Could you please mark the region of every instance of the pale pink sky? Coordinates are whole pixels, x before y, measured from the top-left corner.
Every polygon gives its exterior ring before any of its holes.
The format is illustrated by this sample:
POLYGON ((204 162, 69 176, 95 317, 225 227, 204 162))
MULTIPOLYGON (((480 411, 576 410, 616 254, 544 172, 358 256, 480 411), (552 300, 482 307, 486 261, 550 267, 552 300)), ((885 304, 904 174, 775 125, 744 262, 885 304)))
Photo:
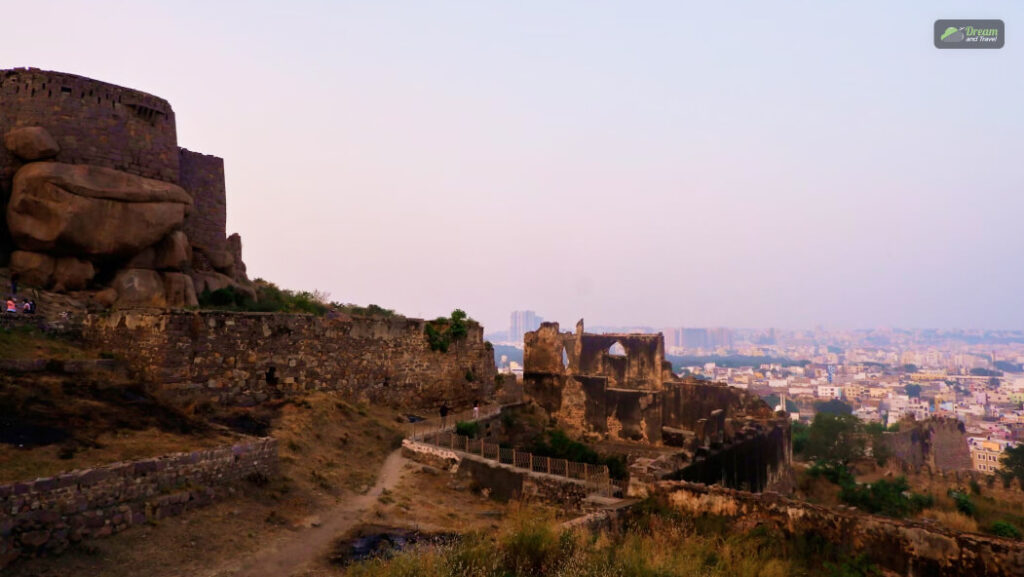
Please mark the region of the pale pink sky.
POLYGON ((1022 255, 1024 46, 1015 34, 1024 10, 1019 2, 933 2, 895 7, 890 2, 785 3, 569 2, 56 2, 38 0, 6 6, 0 67, 30 66, 76 73, 167 97, 176 111, 180 146, 226 158, 230 231, 242 233, 249 272, 291 288, 319 289, 344 302, 375 303, 412 315, 437 316, 460 306, 494 330, 505 328, 512 309, 531 308, 548 319, 606 324, 769 326, 1024 327, 1022 255), (1004 19, 1008 32, 1005 49, 995 51, 938 51, 931 44, 932 21, 954 17, 1004 19))

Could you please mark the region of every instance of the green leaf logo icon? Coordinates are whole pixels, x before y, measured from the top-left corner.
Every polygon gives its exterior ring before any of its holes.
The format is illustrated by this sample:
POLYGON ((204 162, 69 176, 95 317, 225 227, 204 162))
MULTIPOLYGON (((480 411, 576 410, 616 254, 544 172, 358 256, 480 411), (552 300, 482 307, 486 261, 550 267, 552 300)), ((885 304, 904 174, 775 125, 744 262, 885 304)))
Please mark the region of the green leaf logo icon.
POLYGON ((945 42, 960 42, 964 40, 965 36, 964 32, 960 29, 953 26, 947 27, 940 37, 940 41, 945 42))

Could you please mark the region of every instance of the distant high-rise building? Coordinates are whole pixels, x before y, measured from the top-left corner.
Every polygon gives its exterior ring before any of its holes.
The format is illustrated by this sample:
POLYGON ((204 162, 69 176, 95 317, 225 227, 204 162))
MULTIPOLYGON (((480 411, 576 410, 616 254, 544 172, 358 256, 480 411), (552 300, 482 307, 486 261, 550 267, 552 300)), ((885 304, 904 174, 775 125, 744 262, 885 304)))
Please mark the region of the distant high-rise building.
POLYGON ((734 343, 734 334, 731 329, 723 328, 675 328, 665 330, 666 346, 690 349, 698 349, 713 350, 719 348, 732 348, 734 343))
POLYGON ((537 316, 535 312, 530 310, 523 311, 512 311, 510 318, 510 325, 508 337, 510 341, 522 341, 524 333, 537 330, 543 321, 542 317, 537 316))

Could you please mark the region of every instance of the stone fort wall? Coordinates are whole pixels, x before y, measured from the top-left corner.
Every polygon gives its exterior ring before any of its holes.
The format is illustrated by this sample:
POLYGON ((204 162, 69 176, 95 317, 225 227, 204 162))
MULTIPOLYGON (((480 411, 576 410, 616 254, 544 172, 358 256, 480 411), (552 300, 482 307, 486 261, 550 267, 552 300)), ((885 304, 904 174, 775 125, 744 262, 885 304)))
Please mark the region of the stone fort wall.
POLYGON ((194 246, 199 246, 214 250, 224 250, 226 225, 226 196, 224 166, 224 160, 218 157, 180 149, 179 161, 180 171, 180 185, 192 195, 194 202, 193 210, 186 218, 183 229, 194 246))
MULTIPOLYGON (((70 74, 27 68, 0 71, 0 135, 20 126, 39 126, 45 128, 62 148, 54 160, 65 163, 96 165, 111 168, 146 177, 177 183, 179 176, 179 162, 174 111, 166 100, 138 91, 70 74)), ((4 148, 0 146, 0 182, 8 183, 21 163, 4 148)))
POLYGON ((82 330, 86 342, 123 359, 139 379, 189 399, 248 406, 271 398, 297 395, 316 390, 337 390, 353 399, 412 409, 434 410, 446 401, 452 408, 466 407, 489 396, 496 372, 492 350, 483 339, 483 327, 471 324, 468 336, 444 353, 431 350, 424 333, 426 321, 401 317, 362 317, 261 313, 235 313, 211 311, 150 311, 134 310, 87 316, 82 330))
POLYGON ((884 434, 882 439, 892 453, 891 459, 909 470, 916 470, 926 467, 935 471, 971 470, 973 466, 963 423, 955 419, 932 418, 918 422, 903 422, 899 432, 884 434))
POLYGON ((79 470, 32 481, 0 485, 0 570, 19 556, 62 552, 70 543, 117 533, 131 526, 159 520, 209 503, 217 494, 217 487, 255 475, 270 476, 277 466, 277 443, 275 439, 263 438, 232 446, 115 464, 93 469, 79 470))
POLYGON ((754 494, 715 486, 681 482, 663 482, 657 484, 655 494, 667 500, 670 506, 692 517, 723 517, 731 520, 739 530, 749 530, 762 526, 768 526, 790 535, 808 536, 847 548, 852 553, 866 553, 873 562, 900 575, 958 576, 962 575, 1004 577, 1024 575, 1024 542, 972 533, 960 533, 933 525, 865 514, 849 508, 838 510, 785 498, 773 493, 754 494))

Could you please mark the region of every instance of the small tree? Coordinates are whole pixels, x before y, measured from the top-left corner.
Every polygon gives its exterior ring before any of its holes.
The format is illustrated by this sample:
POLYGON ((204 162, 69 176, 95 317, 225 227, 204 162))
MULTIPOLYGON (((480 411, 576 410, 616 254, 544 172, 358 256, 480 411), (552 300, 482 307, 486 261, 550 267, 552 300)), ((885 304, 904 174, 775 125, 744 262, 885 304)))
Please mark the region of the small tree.
POLYGON ((819 412, 816 416, 809 429, 806 445, 806 454, 818 460, 845 464, 864 455, 866 447, 866 438, 862 429, 862 423, 857 417, 850 415, 837 415, 819 412))
POLYGON ((1001 463, 1007 477, 1016 478, 1023 489, 1024 487, 1024 443, 1015 447, 1007 447, 1002 456, 1001 463))
POLYGON ((922 389, 921 385, 914 383, 905 386, 905 392, 909 397, 914 398, 919 398, 922 389))

